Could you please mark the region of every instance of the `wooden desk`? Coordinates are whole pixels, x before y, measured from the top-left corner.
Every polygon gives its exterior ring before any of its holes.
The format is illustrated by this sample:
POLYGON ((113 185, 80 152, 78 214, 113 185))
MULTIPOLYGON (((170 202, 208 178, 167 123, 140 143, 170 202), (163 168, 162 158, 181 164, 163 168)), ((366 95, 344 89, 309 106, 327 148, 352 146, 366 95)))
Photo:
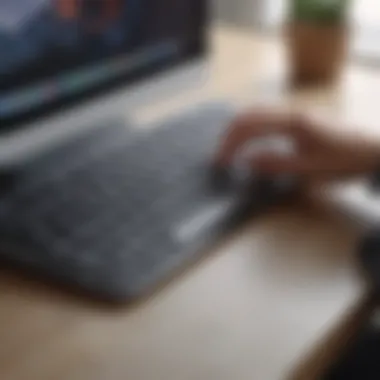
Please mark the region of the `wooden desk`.
MULTIPOLYGON (((293 375, 306 358, 346 320, 350 317, 365 299, 366 288, 354 262, 353 247, 355 236, 351 230, 309 207, 277 208, 219 246, 208 258, 176 279, 150 299, 132 308, 109 308, 78 299, 42 284, 26 280, 8 273, 0 273, 0 379, 5 380, 119 380, 177 380, 285 379, 293 375)), ((248 33, 218 27, 213 35, 215 41, 211 77, 203 87, 178 95, 176 99, 140 110, 135 116, 139 119, 152 118, 198 100, 213 97, 228 97, 244 105, 257 99, 259 84, 272 81, 277 68, 270 68, 271 55, 279 52, 277 43, 265 41, 248 33)), ((365 74, 357 92, 354 85, 349 93, 344 89, 344 98, 363 95, 363 83, 370 84, 377 74, 371 73, 368 80, 365 74)), ((317 94, 319 99, 341 110, 343 97, 317 94)), ((315 97, 305 95, 297 100, 312 104, 315 97)), ((268 99, 274 96, 270 87, 268 99)), ((308 379, 315 377, 309 372, 308 379)))

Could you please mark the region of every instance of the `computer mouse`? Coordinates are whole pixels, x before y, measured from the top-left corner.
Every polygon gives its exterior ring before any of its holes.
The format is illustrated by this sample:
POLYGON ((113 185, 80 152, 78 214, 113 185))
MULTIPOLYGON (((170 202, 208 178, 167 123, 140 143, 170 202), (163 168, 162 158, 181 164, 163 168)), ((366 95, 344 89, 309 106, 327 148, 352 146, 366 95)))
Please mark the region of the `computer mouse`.
POLYGON ((255 159, 263 156, 272 155, 278 157, 290 157, 296 154, 297 151, 293 140, 280 134, 272 134, 262 137, 256 138, 250 141, 242 148, 237 157, 238 165, 242 165, 249 168, 250 172, 250 176, 248 182, 251 186, 260 188, 264 198, 266 195, 275 197, 282 194, 286 194, 295 190, 298 186, 298 178, 290 173, 270 174, 262 173, 255 168, 255 159))
POLYGON ((232 188, 251 188, 255 189, 260 188, 265 192, 272 188, 279 192, 293 187, 295 180, 294 176, 286 174, 274 175, 266 175, 255 169, 255 158, 260 156, 269 154, 287 156, 294 154, 295 150, 292 140, 280 135, 276 135, 272 134, 261 138, 257 138, 244 145, 236 155, 232 163, 226 167, 218 165, 214 165, 212 173, 212 180, 213 184, 216 188, 228 190, 232 188))
POLYGON ((265 155, 272 155, 277 156, 288 157, 294 155, 296 151, 294 140, 290 138, 280 134, 270 134, 265 136, 253 139, 249 141, 245 144, 243 146, 237 154, 236 160, 243 162, 249 160, 250 164, 254 166, 255 158, 265 155))
POLYGON ((256 200, 262 199, 264 201, 281 197, 294 192, 297 187, 298 182, 296 177, 290 174, 272 175, 266 175, 257 172, 251 167, 247 165, 234 165, 236 166, 224 167, 213 166, 210 178, 212 187, 216 192, 224 194, 235 193, 243 197, 250 197, 256 200))

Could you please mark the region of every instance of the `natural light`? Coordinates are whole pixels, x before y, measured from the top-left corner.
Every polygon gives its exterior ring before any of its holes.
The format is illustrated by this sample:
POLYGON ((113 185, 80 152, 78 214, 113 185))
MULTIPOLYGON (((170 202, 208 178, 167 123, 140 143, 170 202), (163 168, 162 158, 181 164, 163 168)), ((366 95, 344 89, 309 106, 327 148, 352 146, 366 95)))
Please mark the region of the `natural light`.
POLYGON ((379 0, 356 0, 353 4, 352 13, 354 19, 359 26, 367 28, 380 28, 380 4, 379 0))
MULTIPOLYGON (((352 6, 352 10, 351 14, 354 21, 356 25, 367 27, 375 27, 380 28, 380 0, 354 0, 352 6)), ((267 3, 267 16, 270 24, 276 24, 283 19, 284 13, 286 8, 287 0, 269 0, 267 3)))

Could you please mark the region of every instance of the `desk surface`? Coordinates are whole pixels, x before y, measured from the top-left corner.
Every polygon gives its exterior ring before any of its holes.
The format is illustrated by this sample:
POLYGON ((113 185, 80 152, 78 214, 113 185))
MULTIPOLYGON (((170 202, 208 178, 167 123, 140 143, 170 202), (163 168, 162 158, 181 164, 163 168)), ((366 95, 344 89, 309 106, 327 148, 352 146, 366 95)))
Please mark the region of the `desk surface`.
MULTIPOLYGON (((286 379, 304 359, 356 309, 365 297, 366 288, 356 267, 353 252, 355 237, 351 230, 312 208, 293 206, 275 210, 254 222, 238 234, 229 238, 201 263, 187 271, 149 299, 133 307, 116 309, 89 303, 39 283, 30 281, 8 273, 0 273, 0 378, 6 380, 73 380, 128 379, 135 380, 286 379)), ((277 43, 265 41, 248 33, 218 27, 213 35, 215 39, 211 78, 203 87, 178 95, 177 99, 140 110, 142 115, 152 117, 198 100, 217 96, 230 98, 241 104, 256 101, 258 93, 272 99, 283 96, 272 84, 279 72, 277 67, 268 65, 273 55, 281 53, 277 43)), ((316 95, 320 104, 325 103, 345 116, 353 114, 352 102, 358 114, 365 108, 360 100, 380 75, 363 70, 350 69, 342 89, 297 97, 297 103, 313 104, 316 95)))

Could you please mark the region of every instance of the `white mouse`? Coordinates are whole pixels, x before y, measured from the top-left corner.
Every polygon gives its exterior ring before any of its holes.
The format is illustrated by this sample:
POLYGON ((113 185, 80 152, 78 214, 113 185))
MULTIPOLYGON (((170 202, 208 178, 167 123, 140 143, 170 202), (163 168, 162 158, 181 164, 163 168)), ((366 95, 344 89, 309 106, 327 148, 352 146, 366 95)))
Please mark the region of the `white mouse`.
MULTIPOLYGON (((238 173, 241 178, 245 178, 245 180, 256 175, 254 162, 256 157, 260 157, 264 155, 271 155, 287 157, 294 155, 296 152, 295 144, 293 140, 285 136, 271 134, 273 135, 258 138, 251 141, 244 146, 244 147, 236 157, 234 161, 235 172, 238 173)), ((295 179, 292 175, 284 174, 272 176, 274 178, 269 178, 278 189, 279 191, 294 188, 295 179)))
POLYGON ((239 156, 238 160, 244 160, 254 161, 255 157, 259 157, 265 155, 288 156, 293 156, 296 152, 294 141, 292 139, 285 136, 272 134, 268 136, 256 138, 246 144, 241 151, 238 156, 239 156))

